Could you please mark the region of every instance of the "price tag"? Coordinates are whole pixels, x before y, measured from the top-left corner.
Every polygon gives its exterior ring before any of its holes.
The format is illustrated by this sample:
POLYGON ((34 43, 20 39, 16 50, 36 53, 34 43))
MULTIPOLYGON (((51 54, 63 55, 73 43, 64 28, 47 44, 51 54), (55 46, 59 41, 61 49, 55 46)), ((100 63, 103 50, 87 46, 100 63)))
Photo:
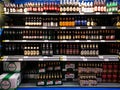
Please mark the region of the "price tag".
POLYGON ((2 28, 9 28, 9 26, 5 26, 2 28))
POLYGON ((109 61, 109 59, 104 59, 104 61, 109 61))
POLYGON ((42 57, 45 58, 49 58, 46 56, 42 57))
POLYGON ((39 61, 43 61, 43 58, 39 58, 39 61))
POLYGON ((67 61, 67 56, 64 56, 60 57, 60 60, 63 61, 67 61))
POLYGON ((44 40, 44 42, 48 42, 48 40, 44 40))
POLYGON ((23 59, 21 58, 19 59, 17 60, 19 61, 23 61, 23 59))
POLYGON ((88 27, 88 29, 92 29, 92 27, 88 27))
POLYGON ((9 40, 2 40, 2 42, 9 42, 9 40))
POLYGON ((22 40, 22 42, 26 42, 26 40, 22 40))
POLYGON ((106 29, 106 27, 104 26, 102 26, 101 29, 106 29))
POLYGON ((120 42, 120 40, 115 41, 118 42, 120 42))
POLYGON ((26 30, 27 29, 31 28, 29 26, 25 26, 26 30))
POLYGON ((80 29, 80 27, 76 27, 76 29, 80 29))
POLYGON ((66 15, 66 13, 61 13, 61 15, 66 15))
POLYGON ((8 57, 9 56, 4 56, 3 59, 5 58, 6 60, 8 57))
POLYGON ((109 15, 114 14, 112 12, 108 12, 109 15))
POLYGON ((104 57, 103 56, 99 56, 99 58, 103 59, 104 57))
POLYGON ((80 15, 84 15, 86 13, 80 13, 80 15))
POLYGON ((66 40, 62 40, 62 42, 68 42, 66 40))
POLYGON ((47 13, 45 12, 41 13, 44 15, 47 15, 47 13))
POLYGON ((75 42, 79 42, 79 40, 75 40, 75 42))
POLYGON ((28 56, 24 56, 24 58, 28 58, 28 56))
POLYGON ((84 58, 83 61, 87 61, 88 60, 84 58))
POLYGON ((87 42, 91 42, 91 40, 87 40, 87 42))
POLYGON ((61 29, 66 29, 66 27, 61 27, 61 29))
POLYGON ((47 27, 42 27, 43 29, 47 29, 47 27))
POLYGON ((105 40, 100 40, 100 42, 105 42, 105 40))
POLYGON ((5 12, 5 14, 9 14, 9 12, 5 12))
POLYGON ((29 13, 30 12, 26 12, 25 15, 28 15, 29 13))
POLYGON ((7 61, 7 58, 5 58, 1 61, 7 61))
POLYGON ((100 12, 96 12, 96 15, 100 15, 100 12))

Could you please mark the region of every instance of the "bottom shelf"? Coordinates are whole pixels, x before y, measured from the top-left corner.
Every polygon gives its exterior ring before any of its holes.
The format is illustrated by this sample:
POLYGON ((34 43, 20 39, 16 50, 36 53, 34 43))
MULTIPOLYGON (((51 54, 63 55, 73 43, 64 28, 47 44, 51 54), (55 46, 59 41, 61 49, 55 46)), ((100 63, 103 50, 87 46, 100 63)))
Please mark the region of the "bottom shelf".
MULTIPOLYGON (((19 86, 19 88, 22 88, 25 87, 25 88, 29 88, 29 87, 81 87, 81 86, 78 84, 78 82, 63 82, 63 85, 51 85, 51 86, 36 86, 36 83, 21 83, 21 85, 19 86)), ((120 87, 120 83, 98 83, 98 85, 97 86, 84 86, 84 87, 120 87)), ((83 87, 83 86, 82 87, 83 87)))

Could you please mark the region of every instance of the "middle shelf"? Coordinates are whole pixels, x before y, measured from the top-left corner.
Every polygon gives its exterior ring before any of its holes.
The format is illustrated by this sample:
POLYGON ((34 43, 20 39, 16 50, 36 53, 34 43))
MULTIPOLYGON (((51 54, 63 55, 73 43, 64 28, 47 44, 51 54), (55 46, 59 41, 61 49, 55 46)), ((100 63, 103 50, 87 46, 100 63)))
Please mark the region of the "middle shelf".
POLYGON ((0 59, 3 61, 119 61, 118 55, 101 55, 92 57, 88 56, 77 56, 79 55, 73 56, 59 55, 53 55, 52 57, 50 56, 29 56, 17 55, 14 55, 10 56, 4 56, 0 59))

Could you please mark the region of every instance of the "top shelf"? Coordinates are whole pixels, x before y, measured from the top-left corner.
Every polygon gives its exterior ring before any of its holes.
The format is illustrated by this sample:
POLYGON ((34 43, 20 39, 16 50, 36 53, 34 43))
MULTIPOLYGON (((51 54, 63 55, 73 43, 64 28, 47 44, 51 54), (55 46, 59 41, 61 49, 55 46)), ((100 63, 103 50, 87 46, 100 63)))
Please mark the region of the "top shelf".
POLYGON ((34 12, 36 13, 32 12, 20 13, 16 12, 18 13, 9 13, 5 12, 7 13, 3 13, 3 15, 120 15, 120 13, 114 13, 110 12, 102 13, 98 12, 88 13, 53 13, 41 12, 43 13, 39 12, 34 12))

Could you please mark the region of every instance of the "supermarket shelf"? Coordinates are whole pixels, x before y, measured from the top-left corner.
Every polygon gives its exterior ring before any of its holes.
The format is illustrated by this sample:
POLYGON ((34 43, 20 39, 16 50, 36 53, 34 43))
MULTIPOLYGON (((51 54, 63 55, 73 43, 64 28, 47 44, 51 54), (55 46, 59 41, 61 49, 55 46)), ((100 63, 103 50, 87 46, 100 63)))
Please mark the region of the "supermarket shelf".
POLYGON ((51 56, 29 56, 17 55, 14 55, 10 56, 4 56, 2 57, 2 61, 59 61, 59 57, 57 55, 51 56))
POLYGON ((60 41, 58 40, 2 40, 2 42, 37 42, 41 43, 45 42, 58 43, 60 41))
POLYGON ((60 15, 119 15, 119 13, 107 12, 103 13, 99 12, 87 12, 89 13, 86 12, 84 13, 60 13, 60 15))
POLYGON ((55 27, 53 26, 49 27, 39 26, 4 26, 1 28, 6 29, 59 29, 59 27, 55 27))
POLYGON ((79 29, 77 30, 82 29, 120 29, 120 27, 112 26, 82 26, 68 27, 61 27, 57 26, 59 27, 50 26, 52 27, 48 26, 50 27, 40 26, 4 26, 1 28, 6 29, 64 29, 62 30, 67 29, 79 29))
POLYGON ((46 42, 50 43, 48 42, 53 43, 57 43, 61 42, 64 43, 64 42, 69 43, 73 43, 77 42, 75 43, 80 42, 120 42, 120 40, 2 40, 2 42, 37 42, 42 43, 46 42))
POLYGON ((2 14, 7 15, 59 15, 59 13, 53 13, 41 12, 43 13, 39 12, 26 12, 24 13, 20 12, 22 13, 18 12, 14 13, 15 12, 11 13, 9 13, 7 12, 2 14))
POLYGON ((117 13, 109 12, 102 13, 100 12, 86 12, 84 13, 85 12, 81 13, 54 13, 40 12, 22 12, 24 13, 20 12, 15 12, 17 13, 13 12, 9 13, 11 12, 5 12, 7 13, 3 13, 3 15, 119 15, 119 13, 115 12, 117 13))
POLYGON ((119 61, 118 56, 119 55, 100 55, 98 56, 90 56, 92 57, 88 56, 89 57, 85 56, 60 56, 60 61, 119 61))
POLYGON ((98 85, 96 86, 80 86, 78 82, 63 82, 63 85, 59 85, 45 86, 36 86, 36 83, 20 83, 22 84, 18 87, 28 87, 26 88, 31 87, 120 87, 120 84, 118 83, 98 83, 98 85))
POLYGON ((67 42, 65 43, 72 42, 119 42, 119 40, 60 40, 60 42, 67 42))
POLYGON ((60 29, 120 29, 120 27, 112 26, 78 26, 74 27, 60 27, 60 29))
POLYGON ((76 56, 78 55, 72 56, 59 55, 47 56, 29 56, 17 55, 14 55, 10 56, 4 56, 2 57, 2 61, 119 61, 118 56, 119 55, 105 55, 93 56, 89 57, 85 56, 76 56))

